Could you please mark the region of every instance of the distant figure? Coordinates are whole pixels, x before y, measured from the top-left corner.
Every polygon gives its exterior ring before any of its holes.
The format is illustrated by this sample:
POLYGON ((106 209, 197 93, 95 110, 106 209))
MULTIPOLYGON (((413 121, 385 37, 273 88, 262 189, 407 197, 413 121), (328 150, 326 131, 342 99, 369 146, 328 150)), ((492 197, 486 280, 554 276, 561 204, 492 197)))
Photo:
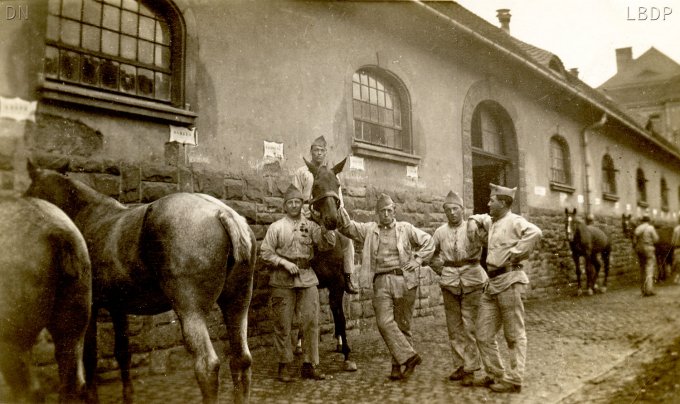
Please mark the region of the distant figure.
POLYGON ((680 217, 678 220, 679 224, 675 226, 672 237, 673 258, 672 265, 672 278, 674 283, 680 283, 680 217))
POLYGON ((660 239, 654 227, 650 222, 650 217, 646 212, 642 217, 642 223, 635 228, 633 238, 633 245, 638 257, 640 269, 641 281, 641 292, 643 297, 656 295, 653 289, 654 275, 656 266, 655 243, 660 239))

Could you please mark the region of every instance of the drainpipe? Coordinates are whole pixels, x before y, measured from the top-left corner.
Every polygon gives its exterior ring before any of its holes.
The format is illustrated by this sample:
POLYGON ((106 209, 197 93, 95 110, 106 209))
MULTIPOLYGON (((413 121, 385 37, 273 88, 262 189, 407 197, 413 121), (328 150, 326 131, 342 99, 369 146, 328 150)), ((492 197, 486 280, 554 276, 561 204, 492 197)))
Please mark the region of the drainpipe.
POLYGON ((584 176, 585 218, 590 214, 590 198, 589 177, 590 163, 587 155, 588 145, 588 132, 595 129, 601 128, 607 121, 607 115, 603 114, 602 118, 597 122, 583 128, 581 134, 582 157, 584 169, 584 176))

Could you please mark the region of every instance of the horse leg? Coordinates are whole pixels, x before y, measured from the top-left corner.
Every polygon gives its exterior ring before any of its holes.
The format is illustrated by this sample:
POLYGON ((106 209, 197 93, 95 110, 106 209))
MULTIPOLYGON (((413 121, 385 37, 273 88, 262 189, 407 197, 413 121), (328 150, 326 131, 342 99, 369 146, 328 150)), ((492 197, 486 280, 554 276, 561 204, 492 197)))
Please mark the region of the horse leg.
POLYGON ((229 363, 234 389, 234 402, 238 404, 244 403, 248 403, 250 396, 250 389, 252 377, 252 357, 247 342, 247 321, 249 304, 250 298, 246 296, 239 296, 238 300, 234 301, 223 293, 218 300, 218 304, 222 312, 227 332, 229 344, 229 355, 230 359, 229 363))
POLYGON ((572 256, 575 265, 575 269, 577 280, 577 285, 578 287, 577 292, 577 296, 582 296, 581 278, 580 259, 578 255, 574 254, 572 256))
POLYGON ((109 310, 111 315, 114 329, 115 340, 114 347, 114 355, 119 366, 123 388, 123 402, 126 404, 131 404, 133 399, 133 387, 130 376, 130 372, 131 354, 129 349, 128 320, 126 314, 116 310, 109 310))
POLYGON ((0 370, 4 377, 6 384, 10 387, 11 397, 0 397, 3 402, 44 402, 44 398, 36 381, 33 377, 31 370, 31 366, 30 349, 10 343, 4 342, 0 342, 0 370))
POLYGON ((601 289, 602 293, 605 293, 607 290, 607 284, 610 262, 610 255, 611 251, 612 250, 608 249, 601 253, 602 258, 604 266, 604 274, 603 285, 601 289))
POLYGON ((591 283, 594 291, 598 291, 598 284, 599 274, 601 266, 597 253, 593 252, 591 256, 591 261, 594 268, 592 272, 592 283, 591 283))
POLYGON ((594 294, 593 286, 594 278, 593 273, 593 269, 592 254, 586 253, 584 256, 585 260, 586 282, 587 290, 587 294, 590 296, 594 294))
POLYGON ((87 395, 86 400, 88 404, 95 404, 99 403, 96 381, 97 357, 97 319, 98 309, 96 306, 92 306, 90 321, 85 335, 84 352, 83 358, 85 371, 85 375, 87 395))
POLYGON ((344 291, 344 287, 329 287, 329 303, 334 321, 335 334, 342 343, 341 347, 344 358, 343 370, 348 371, 357 371, 357 364, 349 358, 351 350, 346 335, 346 321, 344 313, 343 301, 344 291))

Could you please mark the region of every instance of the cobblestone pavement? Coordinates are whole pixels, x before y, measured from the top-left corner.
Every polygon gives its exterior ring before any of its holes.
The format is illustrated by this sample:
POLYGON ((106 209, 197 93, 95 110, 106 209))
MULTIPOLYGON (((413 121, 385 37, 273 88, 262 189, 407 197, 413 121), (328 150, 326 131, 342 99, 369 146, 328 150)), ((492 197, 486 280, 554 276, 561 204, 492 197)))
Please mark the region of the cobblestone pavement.
MULTIPOLYGON (((386 377, 390 369, 389 353, 374 326, 362 333, 352 335, 353 358, 360 369, 355 372, 342 372, 342 355, 328 351, 334 347, 334 340, 326 334, 320 346, 322 357, 321 368, 328 375, 325 381, 298 380, 286 385, 275 380, 277 363, 271 359, 272 349, 262 348, 253 351, 253 381, 251 403, 397 402, 537 403, 580 402, 586 401, 607 402, 603 397, 589 399, 588 392, 597 390, 597 384, 609 377, 617 378, 616 371, 623 368, 634 373, 633 359, 644 355, 648 350, 670 344, 680 333, 680 285, 660 286, 656 297, 642 298, 637 288, 631 287, 589 297, 572 297, 550 300, 531 301, 526 304, 526 325, 528 336, 528 351, 524 386, 521 394, 498 394, 482 387, 466 388, 445 379, 452 369, 442 309, 437 308, 435 316, 414 319, 414 342, 424 361, 408 381, 390 382, 386 377)), ((200 393, 192 372, 184 371, 165 376, 139 377, 135 381, 136 402, 174 404, 200 401, 200 393)), ((100 399, 103 404, 120 402, 120 382, 100 385, 100 399)), ((227 365, 223 364, 221 402, 231 402, 231 383, 227 365)))

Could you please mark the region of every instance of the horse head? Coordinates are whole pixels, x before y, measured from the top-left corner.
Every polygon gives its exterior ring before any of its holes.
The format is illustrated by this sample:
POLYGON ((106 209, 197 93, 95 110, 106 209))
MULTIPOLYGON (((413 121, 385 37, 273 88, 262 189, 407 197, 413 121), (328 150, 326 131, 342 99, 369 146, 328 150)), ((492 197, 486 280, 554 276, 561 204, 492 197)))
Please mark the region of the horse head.
POLYGON ((315 179, 312 188, 311 199, 309 202, 311 209, 319 213, 322 223, 326 229, 333 230, 337 228, 338 216, 338 209, 340 205, 340 199, 339 194, 340 184, 336 175, 342 171, 346 162, 346 158, 339 163, 329 169, 326 165, 316 166, 304 159, 305 163, 315 179))
POLYGON ((631 238, 633 237, 634 229, 635 226, 632 219, 632 215, 630 214, 622 214, 622 229, 623 233, 626 238, 631 238))
POLYGON ((576 235, 579 231, 579 229, 582 224, 582 222, 576 217, 577 211, 575 207, 571 212, 565 207, 565 227, 566 237, 569 243, 574 242, 576 235))
POLYGON ((68 161, 63 165, 57 169, 57 171, 39 168, 29 159, 27 163, 27 168, 31 181, 29 188, 25 192, 25 196, 35 197, 49 201, 63 209, 71 204, 73 193, 69 191, 70 187, 66 185, 70 180, 66 177, 65 173, 68 167, 68 161))

